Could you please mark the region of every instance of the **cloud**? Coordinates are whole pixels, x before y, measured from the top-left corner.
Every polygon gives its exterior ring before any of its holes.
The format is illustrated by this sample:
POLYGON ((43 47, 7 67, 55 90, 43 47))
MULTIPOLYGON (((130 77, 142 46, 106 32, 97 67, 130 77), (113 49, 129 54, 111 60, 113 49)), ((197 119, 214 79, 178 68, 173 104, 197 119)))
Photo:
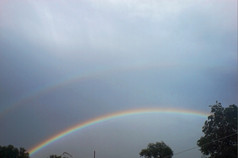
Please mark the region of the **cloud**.
MULTIPOLYGON (((37 90, 57 86, 26 101, 10 114, 0 120, 4 122, 4 126, 0 127, 4 134, 0 138, 5 143, 11 142, 28 147, 79 121, 123 109, 153 106, 158 107, 162 105, 173 107, 181 107, 208 111, 208 106, 217 100, 227 105, 237 102, 237 49, 237 9, 235 0, 228 1, 206 0, 197 1, 185 0, 75 0, 44 0, 38 1, 30 0, 22 1, 14 0, 0 2, 0 70, 1 78, 0 83, 1 109, 7 108, 23 98, 37 94, 37 90), (17 130, 20 137, 14 139, 17 130)), ((181 137, 176 139, 175 143, 171 138, 166 137, 168 130, 172 131, 177 130, 163 126, 163 130, 156 128, 153 137, 148 137, 136 140, 140 145, 132 150, 137 155, 137 150, 143 148, 146 144, 156 139, 157 131, 179 151, 191 146, 190 140, 197 140, 192 134, 196 131, 198 138, 201 134, 200 121, 197 126, 185 126, 187 131, 181 130, 181 137), (179 149, 179 143, 182 139, 186 139, 184 146, 179 149)), ((103 127, 98 132, 105 138, 114 138, 116 133, 105 132, 115 128, 124 133, 124 138, 121 142, 129 140, 128 132, 132 137, 135 130, 127 124, 114 124, 107 127, 103 127), (119 125, 125 128, 121 131, 119 125)), ((95 143, 105 152, 107 146, 100 146, 102 140, 98 138, 99 142, 91 140, 86 142, 86 138, 97 137, 86 133, 81 135, 70 138, 69 145, 84 147, 84 143, 89 146, 95 143), (84 141, 78 144, 77 139, 84 141)), ((48 148, 59 151, 61 147, 57 144, 48 148)), ((92 152, 84 148, 82 158, 92 152)), ((167 119, 166 121, 179 126, 175 119, 167 119)), ((141 131, 144 136, 152 136, 146 131, 141 131)), ((138 127, 143 120, 133 122, 138 127)), ((112 155, 116 153, 116 148, 110 147, 114 152, 108 153, 112 155)), ((79 154, 76 149, 72 147, 72 152, 79 154)), ((47 150, 46 156, 52 154, 47 150)), ((60 142, 64 147, 64 141, 60 142)), ((110 140, 106 144, 110 146, 110 140)), ((124 144, 118 144, 119 148, 124 144)), ((195 154, 200 157, 199 153, 195 154)), ((120 140, 119 136, 116 140, 120 140)))

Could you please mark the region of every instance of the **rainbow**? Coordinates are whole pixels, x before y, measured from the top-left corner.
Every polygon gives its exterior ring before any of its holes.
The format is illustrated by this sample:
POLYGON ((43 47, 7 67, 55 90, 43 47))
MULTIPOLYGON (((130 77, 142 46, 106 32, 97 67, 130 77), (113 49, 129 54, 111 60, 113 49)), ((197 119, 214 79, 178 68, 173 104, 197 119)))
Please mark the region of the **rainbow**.
POLYGON ((113 119, 114 119, 127 116, 135 115, 159 113, 172 114, 189 115, 193 116, 206 117, 210 114, 199 111, 189 110, 184 109, 164 108, 141 108, 143 109, 138 109, 122 111, 108 114, 97 117, 75 125, 58 133, 55 135, 41 142, 29 150, 28 151, 30 155, 31 156, 42 149, 54 142, 68 135, 72 134, 72 133, 93 125, 113 119))
POLYGON ((41 88, 37 89, 36 89, 28 94, 22 97, 17 101, 1 111, 0 112, 0 118, 4 117, 10 112, 21 106, 25 105, 25 103, 29 102, 35 98, 39 97, 40 96, 48 93, 49 92, 57 90, 57 89, 65 86, 69 84, 72 84, 78 81, 88 80, 89 79, 94 77, 96 76, 90 75, 85 75, 83 76, 78 76, 67 79, 60 80, 54 83, 43 86, 41 88))
POLYGON ((163 64, 137 65, 132 66, 128 67, 112 68, 105 70, 99 70, 94 72, 77 74, 70 76, 64 78, 59 80, 52 83, 47 84, 26 94, 20 98, 15 102, 13 104, 9 105, 4 109, 0 110, 0 119, 4 117, 9 113, 19 107, 24 105, 28 102, 29 102, 35 98, 48 93, 52 91, 56 91, 58 89, 71 84, 78 82, 96 78, 99 77, 110 75, 111 75, 115 72, 122 72, 140 70, 152 68, 166 68, 175 67, 176 65, 177 64, 163 63, 163 64))

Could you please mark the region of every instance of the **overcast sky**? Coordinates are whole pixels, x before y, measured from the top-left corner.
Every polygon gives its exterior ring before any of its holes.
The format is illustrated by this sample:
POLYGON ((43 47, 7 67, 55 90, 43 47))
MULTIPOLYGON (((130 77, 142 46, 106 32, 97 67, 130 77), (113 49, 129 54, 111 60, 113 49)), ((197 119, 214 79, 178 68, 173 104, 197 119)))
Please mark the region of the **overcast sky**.
MULTIPOLYGON (((0 140, 1 145, 11 144, 28 149, 48 138, 73 125, 99 116, 123 110, 151 107, 164 107, 209 112, 209 105, 215 104, 216 99, 225 106, 232 104, 238 104, 237 49, 237 0, 231 0, 98 0, 20 0, 1 0, 0 5, 0 140)), ((145 115, 126 117, 102 123, 74 133, 61 139, 36 153, 32 158, 45 158, 51 154, 60 154, 66 151, 79 158, 91 158, 95 149, 99 158, 138 158, 140 150, 146 147, 149 142, 163 141, 173 149, 174 153, 196 146, 196 142, 203 134, 201 130, 206 118, 195 116, 165 114, 151 115, 145 115)), ((178 158, 190 157, 201 158, 201 153, 196 149, 173 157, 178 158)))

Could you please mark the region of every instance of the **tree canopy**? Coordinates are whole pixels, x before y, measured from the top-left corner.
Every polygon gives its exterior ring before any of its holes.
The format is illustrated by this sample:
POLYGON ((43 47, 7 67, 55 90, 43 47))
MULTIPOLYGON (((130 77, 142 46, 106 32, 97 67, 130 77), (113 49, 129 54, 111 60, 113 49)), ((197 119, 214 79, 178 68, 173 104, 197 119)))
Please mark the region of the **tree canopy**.
POLYGON ((67 152, 63 152, 60 156, 53 154, 55 155, 50 155, 50 158, 73 158, 73 156, 67 152))
POLYGON ((209 158, 237 158, 237 106, 235 105, 231 105, 227 107, 226 108, 221 105, 221 103, 216 102, 216 104, 211 106, 211 114, 208 118, 203 127, 202 130, 205 135, 200 138, 197 142, 198 146, 199 146, 202 153, 209 156, 209 158))
POLYGON ((142 157, 149 158, 172 158, 173 154, 173 153, 172 149, 168 146, 162 141, 163 142, 149 143, 146 149, 142 149, 140 153, 141 158, 142 157))
POLYGON ((0 158, 29 158, 29 155, 24 148, 19 148, 19 149, 14 147, 13 145, 10 145, 6 146, 0 146, 0 158))
POLYGON ((55 155, 50 155, 50 158, 63 158, 61 156, 55 155))

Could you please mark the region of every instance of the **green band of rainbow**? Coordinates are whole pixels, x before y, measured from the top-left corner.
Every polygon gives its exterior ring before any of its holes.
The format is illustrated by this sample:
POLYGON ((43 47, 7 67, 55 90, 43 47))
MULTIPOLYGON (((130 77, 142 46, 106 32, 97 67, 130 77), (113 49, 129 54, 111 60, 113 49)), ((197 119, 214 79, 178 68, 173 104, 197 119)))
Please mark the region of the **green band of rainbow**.
POLYGON ((134 115, 146 114, 151 113, 161 113, 189 115, 202 117, 206 117, 210 114, 199 111, 188 110, 182 109, 162 108, 147 108, 145 109, 141 109, 129 110, 113 113, 97 117, 89 120, 82 123, 77 124, 49 138, 35 146, 28 151, 31 156, 40 150, 52 143, 72 133, 87 127, 90 126, 109 120, 121 117, 129 116, 134 115))

